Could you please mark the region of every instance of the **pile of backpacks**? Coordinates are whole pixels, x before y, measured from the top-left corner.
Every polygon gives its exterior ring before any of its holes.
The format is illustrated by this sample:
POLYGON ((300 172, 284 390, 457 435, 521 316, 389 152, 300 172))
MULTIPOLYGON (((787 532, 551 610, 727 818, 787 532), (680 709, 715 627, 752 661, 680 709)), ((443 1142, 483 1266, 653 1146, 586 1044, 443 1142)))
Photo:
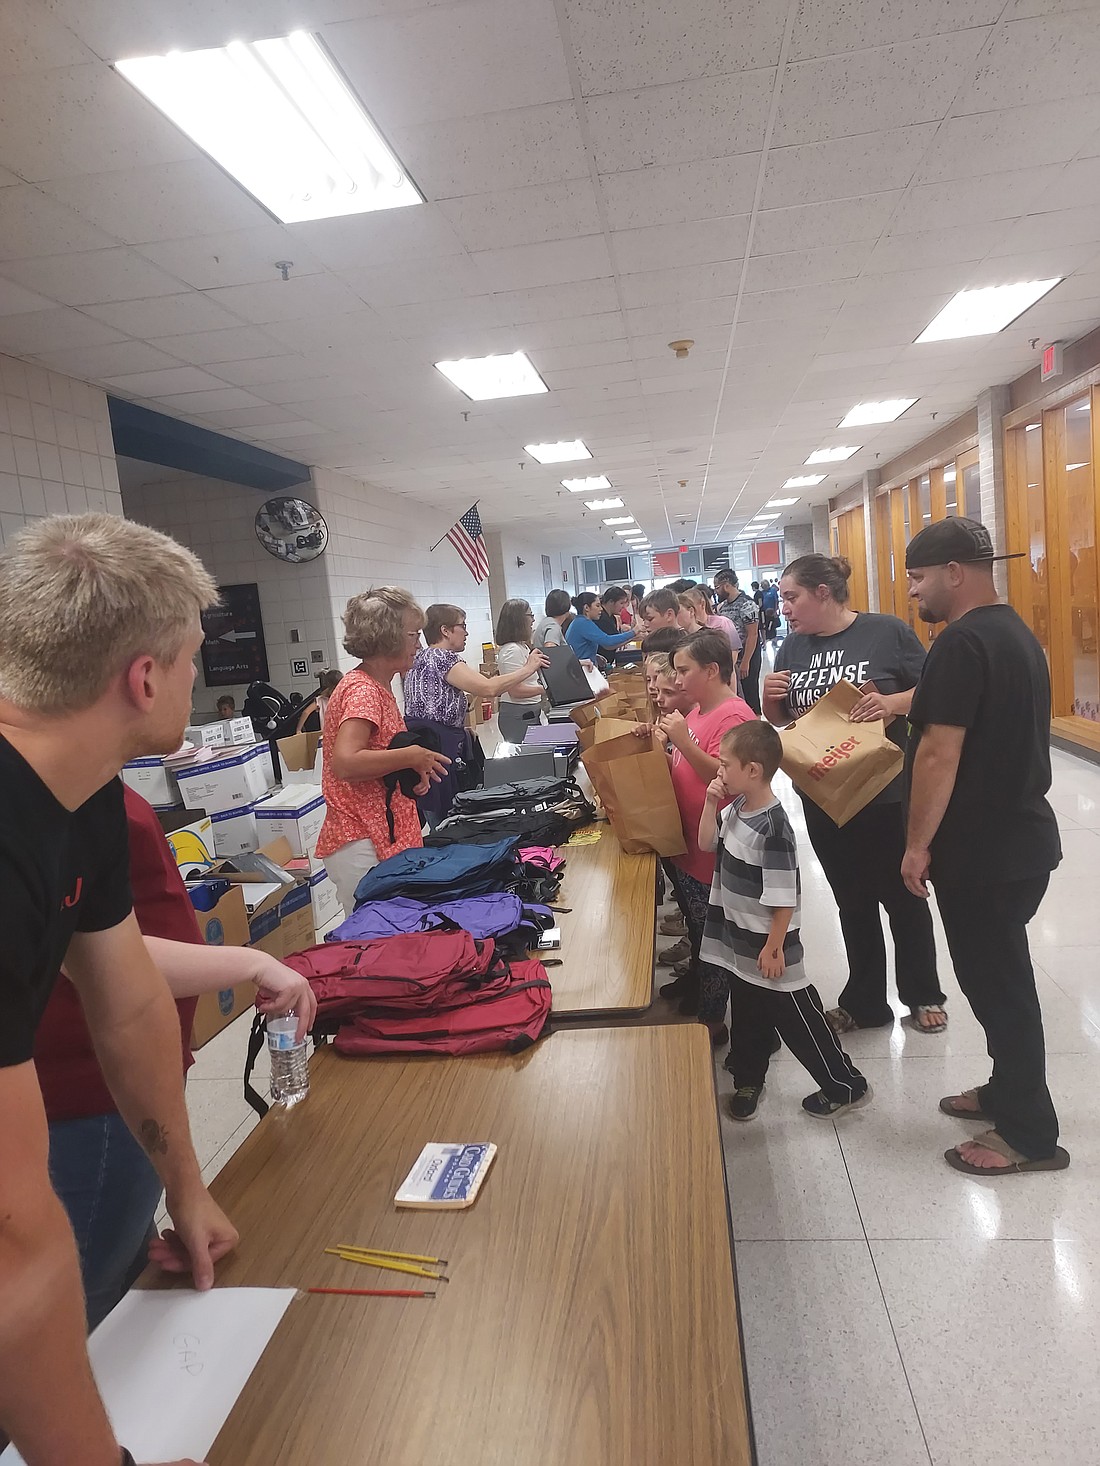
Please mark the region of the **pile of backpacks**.
MULTIPOLYGON (((595 810, 571 778, 544 778, 459 794, 453 812, 422 848, 407 850, 380 863, 362 878, 355 891, 355 910, 320 944, 284 960, 309 981, 319 1004, 312 1036, 345 1055, 469 1054, 498 1050, 521 1052, 549 1030, 552 994, 544 963, 527 955, 563 908, 554 906, 566 863, 554 847, 595 817, 595 810)), ((264 1019, 256 1015, 244 1082, 247 1101, 262 1115, 268 1107, 248 1082, 264 1040, 264 1019)))

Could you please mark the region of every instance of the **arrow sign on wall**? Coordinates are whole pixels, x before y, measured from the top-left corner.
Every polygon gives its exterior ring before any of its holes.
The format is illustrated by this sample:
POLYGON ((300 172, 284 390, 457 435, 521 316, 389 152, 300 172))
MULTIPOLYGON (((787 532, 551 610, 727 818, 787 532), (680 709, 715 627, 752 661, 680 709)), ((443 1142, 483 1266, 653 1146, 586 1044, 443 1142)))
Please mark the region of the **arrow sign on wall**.
POLYGON ((221 635, 217 640, 236 642, 245 639, 255 639, 256 635, 256 631, 240 631, 234 630, 221 635))

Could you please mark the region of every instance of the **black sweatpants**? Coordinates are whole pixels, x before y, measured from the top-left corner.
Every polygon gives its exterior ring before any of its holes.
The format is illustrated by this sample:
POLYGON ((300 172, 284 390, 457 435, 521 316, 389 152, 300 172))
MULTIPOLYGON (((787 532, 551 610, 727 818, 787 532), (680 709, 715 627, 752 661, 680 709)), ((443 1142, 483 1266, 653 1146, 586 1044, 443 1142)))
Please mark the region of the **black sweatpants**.
POLYGON ((1058 1121, 1046 1082, 1044 1032, 1026 931, 1045 894, 1050 878, 1045 875, 1021 881, 985 886, 935 883, 935 892, 958 981, 985 1033, 993 1071, 989 1082, 978 1090, 982 1111, 991 1117, 996 1132, 1012 1147, 1032 1160, 1052 1157, 1058 1141, 1058 1121))
POLYGON ((879 906, 887 912, 894 944, 896 983, 901 1002, 910 1010, 946 1001, 938 981, 933 924, 928 902, 909 893, 900 875, 905 846, 905 827, 901 801, 870 804, 841 828, 810 799, 802 799, 809 838, 837 902, 850 976, 838 1003, 861 1028, 891 1024, 894 1016, 887 997, 887 956, 879 906))
POLYGON ((819 995, 812 985, 792 992, 763 987, 731 974, 732 1008, 731 1045, 728 1063, 737 1086, 763 1086, 776 1032, 830 1100, 846 1104, 866 1092, 868 1082, 849 1060, 825 1017, 819 995))
POLYGON ((756 647, 750 660, 747 675, 741 679, 741 694, 743 699, 758 717, 761 715, 761 692, 760 681, 763 638, 763 629, 761 625, 756 647))

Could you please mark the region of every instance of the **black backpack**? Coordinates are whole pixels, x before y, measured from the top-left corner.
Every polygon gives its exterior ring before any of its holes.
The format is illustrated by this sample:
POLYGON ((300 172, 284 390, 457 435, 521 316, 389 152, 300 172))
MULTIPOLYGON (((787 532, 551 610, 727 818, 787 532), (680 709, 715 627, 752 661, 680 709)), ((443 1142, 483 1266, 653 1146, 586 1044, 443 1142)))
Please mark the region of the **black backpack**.
MULTIPOLYGON (((415 790, 422 777, 414 768, 403 768, 384 775, 382 780, 386 793, 385 803, 388 833, 391 844, 395 841, 395 826, 392 804, 393 793, 398 789, 410 799, 415 799, 415 790)), ((432 729, 422 728, 415 731, 402 730, 393 736, 388 747, 393 750, 420 745, 437 753, 443 752, 439 737, 432 729)))

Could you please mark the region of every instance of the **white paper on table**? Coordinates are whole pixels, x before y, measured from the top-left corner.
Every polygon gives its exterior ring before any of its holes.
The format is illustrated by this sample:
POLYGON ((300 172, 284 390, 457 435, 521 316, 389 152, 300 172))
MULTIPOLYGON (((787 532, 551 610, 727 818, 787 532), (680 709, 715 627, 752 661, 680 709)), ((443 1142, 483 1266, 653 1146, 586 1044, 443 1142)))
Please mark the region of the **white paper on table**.
MULTIPOLYGON (((295 1294, 295 1289, 217 1288, 207 1292, 131 1290, 91 1336, 88 1344, 93 1372, 118 1439, 140 1463, 205 1458, 295 1294)), ((0 1466, 22 1466, 23 1458, 11 1446, 0 1455, 0 1466)))

